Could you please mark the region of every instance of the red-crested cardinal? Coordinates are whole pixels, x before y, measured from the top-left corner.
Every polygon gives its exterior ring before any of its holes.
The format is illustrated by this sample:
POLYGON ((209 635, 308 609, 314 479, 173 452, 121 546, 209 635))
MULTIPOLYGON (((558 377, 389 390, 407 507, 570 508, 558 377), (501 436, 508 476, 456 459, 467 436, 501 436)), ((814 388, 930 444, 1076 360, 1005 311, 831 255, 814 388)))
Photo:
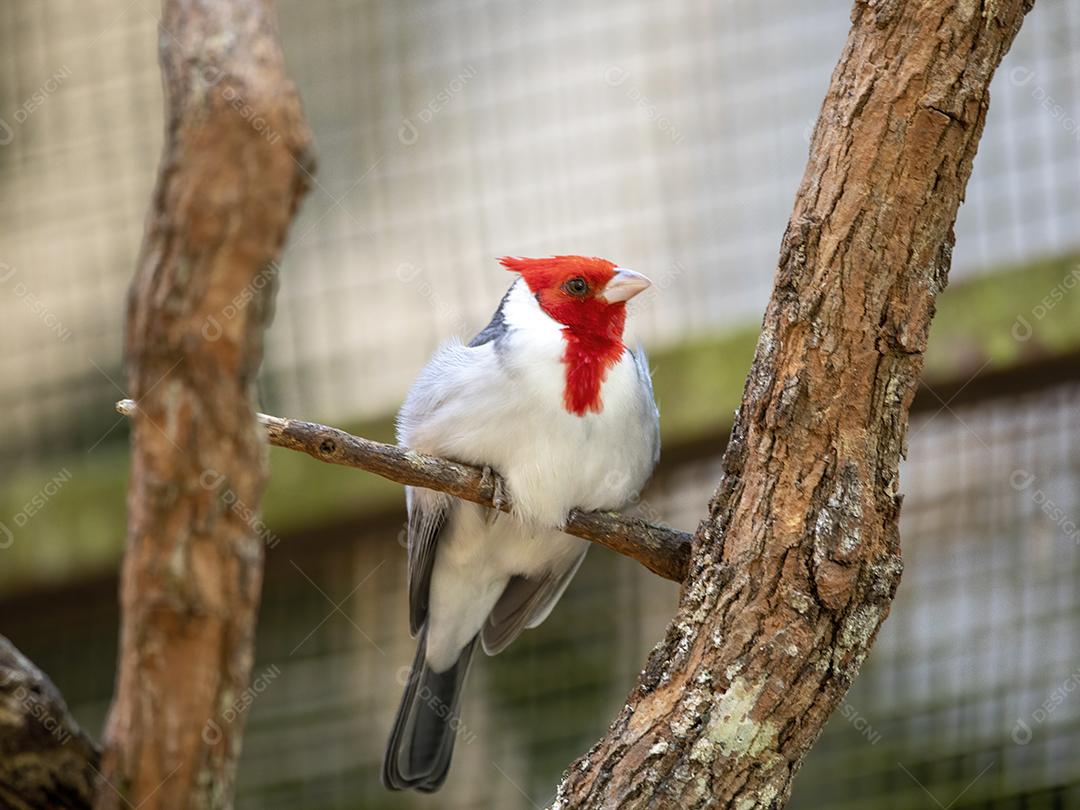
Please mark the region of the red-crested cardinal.
POLYGON ((408 584, 411 633, 418 637, 416 654, 384 758, 383 781, 388 788, 435 791, 446 778, 460 721, 459 706, 462 685, 478 642, 489 656, 500 652, 524 630, 544 622, 579 567, 590 543, 559 531, 571 509, 620 509, 632 500, 650 477, 659 455, 659 417, 644 351, 623 345, 626 302, 651 284, 643 275, 598 258, 559 256, 541 259, 501 258, 500 264, 519 275, 503 297, 490 323, 466 345, 454 341, 440 347, 414 383, 396 420, 400 445, 498 472, 511 496, 512 514, 480 507, 431 490, 407 488, 408 530, 408 584))

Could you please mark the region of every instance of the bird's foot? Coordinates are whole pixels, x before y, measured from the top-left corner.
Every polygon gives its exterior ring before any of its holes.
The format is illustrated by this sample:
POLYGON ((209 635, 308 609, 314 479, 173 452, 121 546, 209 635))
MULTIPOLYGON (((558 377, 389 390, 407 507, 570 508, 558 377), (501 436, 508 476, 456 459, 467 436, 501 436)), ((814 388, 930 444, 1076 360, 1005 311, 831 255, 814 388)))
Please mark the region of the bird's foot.
POLYGON ((489 522, 495 518, 509 503, 509 497, 502 477, 489 466, 485 465, 482 469, 482 483, 491 487, 493 492, 492 499, 492 508, 489 518, 489 522))

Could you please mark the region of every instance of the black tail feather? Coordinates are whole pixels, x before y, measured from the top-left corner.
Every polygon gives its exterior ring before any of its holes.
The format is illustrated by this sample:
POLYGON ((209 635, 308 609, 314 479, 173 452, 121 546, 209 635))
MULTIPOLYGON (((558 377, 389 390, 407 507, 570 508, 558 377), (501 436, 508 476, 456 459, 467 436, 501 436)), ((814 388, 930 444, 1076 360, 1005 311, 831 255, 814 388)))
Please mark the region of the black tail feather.
POLYGON ((396 790, 414 788, 424 792, 436 791, 445 780, 450 764, 459 723, 461 690, 477 643, 475 638, 465 647, 455 664, 444 672, 436 673, 426 665, 426 629, 418 637, 416 654, 389 740, 383 764, 382 780, 385 787, 396 790))

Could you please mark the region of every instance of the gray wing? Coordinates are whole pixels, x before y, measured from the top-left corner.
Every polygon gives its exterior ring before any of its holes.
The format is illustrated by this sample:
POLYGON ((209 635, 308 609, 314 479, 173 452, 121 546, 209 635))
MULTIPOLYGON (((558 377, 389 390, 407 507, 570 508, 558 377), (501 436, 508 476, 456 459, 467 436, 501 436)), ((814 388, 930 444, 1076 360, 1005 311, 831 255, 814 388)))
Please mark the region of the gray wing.
MULTIPOLYGON (((415 636, 427 620, 429 591, 437 543, 454 505, 452 499, 447 496, 425 490, 420 491, 407 487, 408 527, 408 583, 411 633, 415 636)), ((425 417, 443 404, 443 399, 430 393, 426 397, 414 396, 415 387, 398 417, 399 442, 408 429, 407 425, 425 417)), ((509 290, 504 295, 489 324, 467 344, 467 348, 477 348, 491 342, 497 343, 507 330, 503 314, 505 302, 510 294, 509 290)))
POLYGON ((536 627, 545 620, 560 598, 580 566, 588 549, 587 545, 573 564, 566 571, 552 572, 540 578, 512 577, 486 621, 480 633, 485 654, 495 655, 504 649, 519 636, 524 629, 536 627))
POLYGON ((641 383, 643 415, 646 423, 646 434, 652 445, 652 459, 654 468, 659 460, 661 443, 660 438, 659 412, 655 397, 648 361, 644 348, 640 344, 634 349, 629 350, 641 383))
POLYGON ((514 287, 513 283, 503 296, 490 322, 475 336, 468 342, 467 347, 474 348, 493 341, 497 342, 508 330, 504 315, 504 307, 514 287))
POLYGON ((416 635, 427 620, 431 577, 437 541, 449 517, 452 504, 449 497, 428 491, 421 492, 409 487, 407 491, 408 521, 407 527, 408 543, 408 581, 410 628, 412 635, 416 635))

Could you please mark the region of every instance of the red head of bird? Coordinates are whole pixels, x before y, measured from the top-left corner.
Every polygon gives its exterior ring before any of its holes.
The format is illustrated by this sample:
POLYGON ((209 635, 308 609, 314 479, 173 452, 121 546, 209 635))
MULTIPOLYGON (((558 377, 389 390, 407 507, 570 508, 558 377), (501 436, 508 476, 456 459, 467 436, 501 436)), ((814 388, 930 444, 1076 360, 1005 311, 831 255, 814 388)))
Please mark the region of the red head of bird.
POLYGON ((620 267, 605 259, 576 256, 555 256, 546 258, 503 257, 498 260, 507 269, 520 274, 535 297, 540 308, 550 317, 562 325, 566 348, 563 358, 566 369, 565 404, 567 410, 580 416, 590 411, 599 413, 602 408, 600 390, 607 370, 618 361, 625 349, 622 338, 626 315, 625 302, 650 286, 649 280, 639 273, 620 267))

